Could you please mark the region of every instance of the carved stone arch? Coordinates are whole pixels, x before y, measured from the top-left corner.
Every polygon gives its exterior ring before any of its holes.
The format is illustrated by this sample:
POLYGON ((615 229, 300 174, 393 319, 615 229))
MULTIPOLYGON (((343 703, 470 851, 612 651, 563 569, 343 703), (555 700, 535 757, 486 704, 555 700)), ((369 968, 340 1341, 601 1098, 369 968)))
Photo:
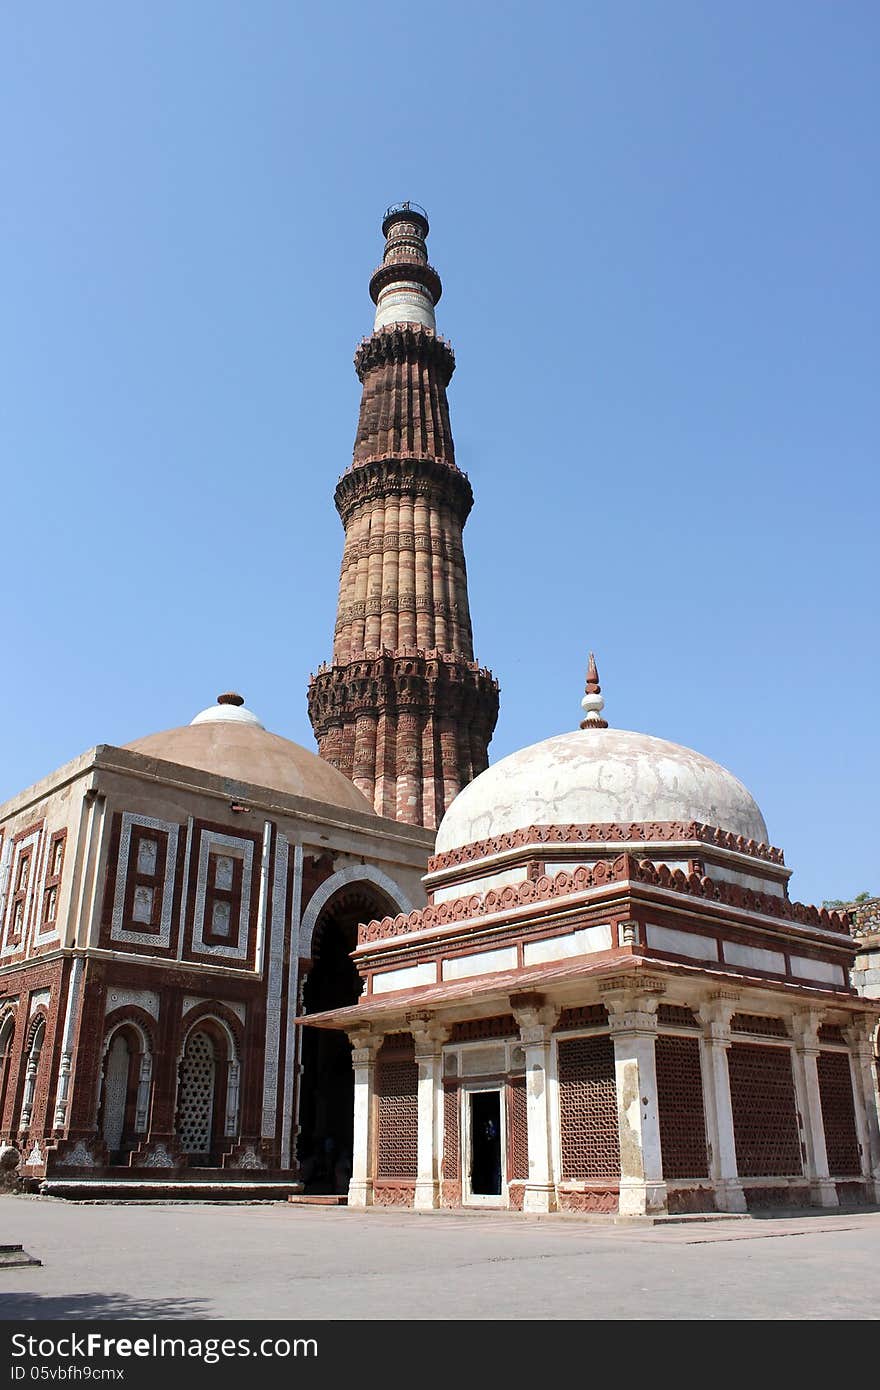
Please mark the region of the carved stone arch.
POLYGON ((400 912, 407 913, 413 910, 413 904, 397 883, 382 871, 371 865, 350 865, 334 874, 322 883, 312 896, 303 914, 299 930, 299 958, 311 958, 313 951, 313 934, 322 910, 340 889, 356 883, 370 884, 377 888, 391 901, 394 911, 391 915, 400 912))
POLYGON ((155 1035, 156 1021, 144 1010, 134 1005, 123 1005, 107 1014, 104 1021, 104 1037, 102 1049, 102 1056, 106 1054, 113 1035, 121 1027, 128 1023, 139 1039, 141 1053, 155 1053, 155 1035))
POLYGON ((243 1044, 243 1026, 241 1021, 233 1011, 219 1001, 207 1000, 189 1009, 181 1021, 181 1038, 178 1054, 178 1061, 182 1060, 189 1035, 202 1022, 213 1022, 226 1041, 227 1049, 227 1060, 239 1062, 242 1054, 243 1044))
POLYGON ((198 1156, 203 1163, 208 1154, 212 1164, 219 1162, 218 1151, 238 1134, 240 1109, 240 1061, 243 1032, 240 1021, 232 1011, 217 1001, 207 1001, 189 1010, 182 1021, 175 1104, 175 1128, 185 1153, 198 1156))
POLYGON ((25 1041, 25 1053, 29 1055, 33 1047, 38 1030, 42 1029, 44 1042, 45 1034, 48 1023, 48 1011, 44 1005, 40 1005, 29 1018, 25 1041))
POLYGON ((18 1021, 18 1007, 12 1003, 0 1008, 0 1130, 3 1126, 7 1100, 9 1079, 13 1069, 13 1057, 18 1021))
POLYGON ((24 1074, 18 1125, 20 1134, 27 1132, 30 1127, 36 1093, 36 1082, 42 1059, 48 1022, 48 1012, 45 1005, 39 1005, 29 1020, 23 1054, 24 1074))
MULTIPOLYGON (((306 1015, 352 1005, 357 1002, 363 983, 352 957, 357 944, 358 922, 413 909, 399 885, 374 866, 354 864, 335 873, 316 890, 303 913, 299 944, 302 994, 301 1013, 306 1015)), ((300 1067, 296 1102, 300 1175, 308 1191, 340 1194, 347 1190, 353 1153, 354 1086, 350 1044, 345 1034, 305 1027, 299 1033, 300 1067)))
POLYGON ((136 1006, 125 1005, 106 1016, 102 1049, 98 1093, 97 1128, 107 1147, 111 1162, 124 1163, 147 1129, 152 1088, 152 1066, 153 1052, 152 1019, 136 1006))

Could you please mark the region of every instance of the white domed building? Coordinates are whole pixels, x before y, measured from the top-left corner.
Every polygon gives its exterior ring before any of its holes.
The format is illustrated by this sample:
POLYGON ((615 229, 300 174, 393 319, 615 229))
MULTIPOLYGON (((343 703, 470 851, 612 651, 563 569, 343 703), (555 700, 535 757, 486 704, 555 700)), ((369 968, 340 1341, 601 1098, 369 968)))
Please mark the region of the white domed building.
POLYGON ((0 807, 0 1144, 20 1150, 20 1173, 59 1195, 168 1191, 231 1196, 297 1190, 298 1166, 325 1193, 347 1186, 351 1165, 352 1083, 350 1048, 344 1035, 300 1033, 291 1022, 298 1010, 354 1003, 360 985, 350 960, 359 921, 425 903, 421 879, 433 842, 433 833, 380 817, 348 777, 315 754, 267 730, 237 694, 227 693, 186 725, 137 739, 124 747, 99 745, 0 807))
POLYGON ((310 1024, 347 1031, 354 1048, 356 1087, 352 1203, 427 1207, 491 1205, 531 1211, 650 1213, 875 1201, 880 1195, 880 1148, 870 1042, 878 1007, 855 994, 848 979, 854 949, 845 915, 790 902, 783 853, 771 846, 759 806, 737 777, 695 751, 645 735, 608 728, 592 657, 581 729, 537 743, 498 762, 464 788, 444 815, 425 880, 429 905, 361 925, 355 960, 365 988, 356 1006, 308 1018, 310 1024))

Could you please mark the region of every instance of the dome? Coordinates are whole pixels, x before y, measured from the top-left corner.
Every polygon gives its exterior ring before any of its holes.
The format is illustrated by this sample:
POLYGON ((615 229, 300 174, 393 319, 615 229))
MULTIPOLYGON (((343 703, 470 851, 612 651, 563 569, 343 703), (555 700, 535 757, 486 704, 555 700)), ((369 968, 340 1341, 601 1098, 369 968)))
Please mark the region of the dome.
POLYGON ((316 754, 287 739, 267 731, 256 715, 245 707, 242 697, 229 693, 218 698, 218 703, 197 714, 190 724, 145 736, 125 745, 127 749, 149 757, 208 772, 236 783, 247 783, 362 813, 375 814, 371 805, 347 777, 316 754))
POLYGON ((455 798, 439 827, 436 844, 437 854, 530 826, 673 821, 698 821, 761 843, 768 843, 767 829, 759 807, 744 785, 723 767, 693 750, 646 734, 593 726, 547 739, 510 755, 483 772, 455 798))

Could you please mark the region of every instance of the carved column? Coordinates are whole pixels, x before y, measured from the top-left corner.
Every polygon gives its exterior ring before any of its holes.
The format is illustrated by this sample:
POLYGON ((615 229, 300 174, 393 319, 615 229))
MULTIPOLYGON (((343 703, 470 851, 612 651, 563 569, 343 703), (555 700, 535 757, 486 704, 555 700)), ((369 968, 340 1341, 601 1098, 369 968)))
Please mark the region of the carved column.
POLYGON ((610 1033, 614 1047, 621 1166, 619 1211, 621 1215, 641 1215, 666 1212, 667 1190, 663 1176, 660 1138, 655 1049, 658 996, 643 989, 612 989, 603 991, 602 998, 608 1009, 610 1033))
POLYGON ((376 1056, 382 1041, 381 1035, 375 1035, 369 1030, 353 1030, 348 1035, 353 1047, 352 1060, 354 1079, 354 1113, 352 1171, 349 1187, 348 1206, 363 1207, 373 1204, 373 1154, 375 1135, 373 1116, 373 1104, 376 1056))
POLYGON ((817 1031, 822 1017, 812 1009, 794 1013, 789 1025, 794 1042, 792 1058, 797 1105, 802 1127, 802 1140, 805 1151, 805 1172, 810 1184, 811 1199, 816 1206, 835 1207, 839 1205, 836 1186, 830 1177, 818 1075, 819 1040, 817 1031))
POLYGON ((140 1057, 137 1095, 136 1100, 135 1133, 146 1134, 148 1126, 149 1108, 152 1075, 152 1054, 146 1050, 140 1057))
POLYGON ((548 1212, 556 1209, 556 1189, 552 1167, 551 1122, 548 1079, 552 1031, 559 1015, 559 1008, 537 1000, 533 1003, 512 1004, 513 1012, 520 1029, 520 1036, 525 1053, 529 1177, 524 1187, 523 1210, 527 1212, 548 1212))
POLYGON ((730 1021, 736 1007, 736 998, 717 996, 700 1006, 699 1015, 703 1029, 701 1040, 701 1062, 710 1172, 715 1188, 716 1207, 722 1211, 742 1213, 748 1209, 738 1171, 727 1059, 727 1053, 731 1044, 730 1021))
POLYGON ((415 1209, 432 1209, 439 1206, 440 1180, 440 1138, 442 1134, 442 1047, 449 1035, 449 1028, 438 1023, 428 1015, 419 1015, 409 1019, 409 1027, 415 1043, 415 1060, 418 1067, 418 1143, 417 1176, 414 1201, 415 1209))
POLYGON ((857 1018, 843 1033, 849 1045, 857 1134, 862 1157, 862 1169, 869 1201, 880 1202, 880 1125, 878 1121, 878 1104, 871 1036, 872 1019, 857 1018))

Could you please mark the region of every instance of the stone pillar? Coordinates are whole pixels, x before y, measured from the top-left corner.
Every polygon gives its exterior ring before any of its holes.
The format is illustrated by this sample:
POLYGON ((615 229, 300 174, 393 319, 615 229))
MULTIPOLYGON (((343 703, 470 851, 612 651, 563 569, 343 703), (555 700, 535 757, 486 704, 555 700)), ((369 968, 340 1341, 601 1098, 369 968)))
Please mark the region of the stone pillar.
POLYGON ((418 1155, 414 1207, 423 1210, 437 1208, 440 1203, 440 1149, 441 1145, 443 1092, 442 1085, 442 1047, 449 1035, 449 1029, 427 1015, 419 1015, 409 1019, 409 1027, 415 1043, 415 1060, 418 1067, 418 1155))
POLYGON ((869 1201, 880 1203, 880 1124, 878 1120, 878 1103, 871 1038, 873 1019, 855 1018, 844 1034, 850 1049, 850 1061, 852 1074, 857 1135, 862 1155, 862 1169, 869 1201))
POLYGON ((135 1132, 139 1134, 146 1134, 148 1127, 149 1106, 152 1075, 152 1054, 145 1050, 140 1059, 139 1067, 138 1086, 136 1100, 135 1132))
POLYGON ((538 996, 534 1003, 522 1003, 518 1006, 512 1005, 525 1054, 529 1178, 524 1186, 523 1207, 524 1212, 550 1212, 556 1209, 556 1189, 552 1165, 551 1124, 548 1078, 552 1031, 559 1014, 559 1007, 548 1005, 538 996))
POLYGON ((612 988, 604 990, 601 998, 608 1008, 610 1033, 614 1047, 621 1166, 619 1211, 622 1216, 665 1213, 667 1209, 667 1191, 662 1169, 655 1053, 658 995, 641 984, 634 987, 612 988))
POLYGON ((819 1053, 818 1029, 822 1016, 814 1010, 803 1010, 795 1013, 788 1022, 794 1043, 792 1058, 796 1098, 802 1132, 802 1142, 805 1152, 805 1174, 809 1181, 812 1202, 818 1206, 833 1208, 839 1206, 836 1185, 830 1178, 817 1066, 819 1053))
POLYGON ((704 1101, 708 1140, 709 1168, 714 1185, 716 1206, 721 1211, 743 1213, 747 1211, 747 1203, 738 1171, 727 1059, 727 1052, 731 1044, 730 1020, 737 1007, 737 998, 718 995, 701 1005, 698 1012, 703 1029, 701 1040, 701 1061, 704 1101))
POLYGON ((352 1060, 354 1079, 354 1113, 352 1171, 349 1187, 348 1206, 363 1207, 373 1204, 373 1162, 375 1135, 373 1112, 376 1055, 382 1042, 382 1036, 373 1035, 369 1030, 355 1030, 348 1034, 353 1047, 352 1060))

